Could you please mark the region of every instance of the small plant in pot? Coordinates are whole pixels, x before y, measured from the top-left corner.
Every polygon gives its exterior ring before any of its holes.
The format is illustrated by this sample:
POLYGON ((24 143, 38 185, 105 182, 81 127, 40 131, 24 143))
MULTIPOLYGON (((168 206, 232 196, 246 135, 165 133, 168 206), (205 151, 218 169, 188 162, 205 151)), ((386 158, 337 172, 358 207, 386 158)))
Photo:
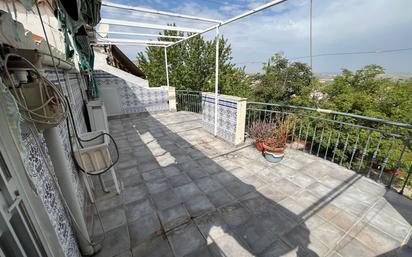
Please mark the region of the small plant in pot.
POLYGON ((288 135, 293 125, 293 122, 291 118, 286 118, 285 120, 277 121, 274 126, 275 127, 270 136, 264 140, 263 144, 264 148, 264 152, 263 153, 265 158, 270 162, 275 163, 279 162, 283 159, 286 147, 286 143, 288 135))
POLYGON ((259 152, 263 152, 264 150, 264 142, 267 138, 271 137, 275 129, 276 124, 272 122, 258 121, 254 121, 256 122, 253 122, 250 128, 250 132, 251 138, 252 138, 256 140, 256 148, 259 152))

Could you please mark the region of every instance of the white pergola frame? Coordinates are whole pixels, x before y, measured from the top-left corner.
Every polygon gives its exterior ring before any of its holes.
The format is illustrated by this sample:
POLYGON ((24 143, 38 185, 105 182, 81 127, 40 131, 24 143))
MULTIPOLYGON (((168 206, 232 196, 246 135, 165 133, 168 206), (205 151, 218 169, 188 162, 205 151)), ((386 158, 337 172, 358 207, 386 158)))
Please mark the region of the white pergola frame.
POLYGON ((216 30, 216 40, 215 81, 215 114, 214 135, 217 136, 218 106, 218 101, 219 83, 218 79, 219 73, 219 27, 226 25, 274 6, 287 1, 288 0, 274 0, 234 17, 224 21, 170 12, 161 11, 140 7, 118 4, 103 1, 101 6, 139 12, 149 14, 160 15, 204 22, 214 23, 214 25, 202 30, 194 28, 179 27, 173 26, 136 22, 108 19, 102 19, 100 23, 102 24, 140 28, 162 30, 166 30, 179 31, 193 33, 192 35, 186 37, 149 34, 123 32, 117 31, 111 32, 108 28, 108 31, 100 31, 100 33, 109 34, 165 38, 169 38, 180 39, 174 42, 166 41, 139 40, 127 39, 103 38, 98 40, 96 44, 111 45, 120 45, 143 46, 160 47, 164 47, 165 65, 167 87, 169 90, 169 70, 167 56, 167 48, 171 47, 189 39, 213 30, 216 30))

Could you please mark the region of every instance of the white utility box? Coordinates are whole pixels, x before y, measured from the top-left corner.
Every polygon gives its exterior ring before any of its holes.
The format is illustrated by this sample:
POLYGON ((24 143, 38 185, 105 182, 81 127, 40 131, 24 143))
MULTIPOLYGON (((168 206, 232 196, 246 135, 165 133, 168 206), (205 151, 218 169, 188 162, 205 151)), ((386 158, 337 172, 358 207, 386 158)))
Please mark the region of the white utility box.
POLYGON ((109 128, 108 124, 107 115, 104 103, 101 99, 97 99, 99 100, 89 101, 87 104, 87 110, 88 112, 91 129, 93 131, 104 131, 109 134, 109 128))

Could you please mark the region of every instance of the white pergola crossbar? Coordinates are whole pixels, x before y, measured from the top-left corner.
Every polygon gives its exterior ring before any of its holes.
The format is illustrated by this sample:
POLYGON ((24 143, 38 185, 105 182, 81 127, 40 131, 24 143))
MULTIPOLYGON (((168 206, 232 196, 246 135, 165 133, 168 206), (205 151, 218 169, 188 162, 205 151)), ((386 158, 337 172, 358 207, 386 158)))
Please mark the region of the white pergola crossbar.
POLYGON ((284 2, 288 0, 275 0, 263 5, 262 5, 244 13, 229 19, 218 24, 210 27, 200 32, 191 35, 185 38, 175 42, 169 45, 168 47, 172 46, 189 39, 205 33, 224 25, 226 25, 238 20, 246 17, 258 12, 262 11, 266 9, 284 2))
POLYGON ((126 39, 110 38, 101 38, 103 39, 99 39, 98 42, 103 42, 122 43, 129 43, 148 44, 152 44, 165 45, 169 45, 170 43, 171 42, 163 41, 145 40, 126 39))
POLYGON ((107 31, 109 32, 103 31, 98 31, 98 33, 103 33, 117 35, 123 35, 136 36, 147 37, 164 38, 180 39, 184 39, 187 37, 181 36, 175 36, 158 34, 154 34, 138 33, 129 32, 111 31, 107 31))
POLYGON ((135 11, 153 14, 167 16, 181 18, 195 20, 209 22, 217 23, 221 23, 221 21, 219 20, 212 19, 194 16, 175 13, 162 11, 151 9, 141 7, 118 4, 105 1, 102 1, 102 6, 110 7, 115 8, 127 10, 135 11))
POLYGON ((103 18, 100 22, 102 24, 106 24, 113 25, 130 27, 143 28, 151 29, 164 30, 178 31, 194 33, 199 33, 203 31, 199 29, 198 29, 183 27, 172 26, 155 24, 138 22, 126 21, 122 20, 108 19, 103 18))
POLYGON ((158 44, 142 43, 124 43, 114 42, 106 41, 108 42, 101 41, 99 41, 95 43, 90 44, 93 45, 101 46, 104 45, 114 45, 131 46, 135 46, 152 47, 165 47, 165 45, 158 44))

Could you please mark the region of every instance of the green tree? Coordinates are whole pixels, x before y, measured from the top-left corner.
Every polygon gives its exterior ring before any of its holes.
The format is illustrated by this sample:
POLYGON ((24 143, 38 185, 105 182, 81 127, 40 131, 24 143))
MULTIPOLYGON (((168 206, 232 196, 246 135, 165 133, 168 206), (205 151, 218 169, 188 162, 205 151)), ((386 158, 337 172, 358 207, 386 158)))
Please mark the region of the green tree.
MULTIPOLYGON (((306 64, 298 62, 294 62, 290 63, 282 54, 278 53, 269 59, 267 63, 264 64, 263 69, 264 73, 258 77, 259 81, 255 88, 254 93, 255 99, 262 102, 277 103, 289 103, 293 98, 301 96, 309 96, 312 90, 312 74, 309 66, 306 64)), ((309 98, 305 99, 309 101, 309 98)))
MULTIPOLYGON (((215 55, 216 39, 207 41, 201 36, 195 36, 195 37, 170 47, 167 50, 168 56, 170 85, 175 87, 177 90, 214 91, 215 83, 215 55)), ((244 97, 249 97, 251 92, 250 85, 251 83, 243 68, 238 68, 231 62, 232 58, 232 48, 222 36, 219 40, 219 93, 233 95, 244 97)), ((155 86, 166 85, 166 78, 164 58, 164 49, 157 47, 147 47, 144 52, 140 52, 137 57, 139 65, 145 73, 149 81, 149 86, 155 86)), ((163 31, 164 35, 184 36, 183 32, 169 31, 163 31)), ((176 41, 176 39, 169 39, 169 41, 176 41)), ((166 40, 163 38, 158 40, 166 40)))

